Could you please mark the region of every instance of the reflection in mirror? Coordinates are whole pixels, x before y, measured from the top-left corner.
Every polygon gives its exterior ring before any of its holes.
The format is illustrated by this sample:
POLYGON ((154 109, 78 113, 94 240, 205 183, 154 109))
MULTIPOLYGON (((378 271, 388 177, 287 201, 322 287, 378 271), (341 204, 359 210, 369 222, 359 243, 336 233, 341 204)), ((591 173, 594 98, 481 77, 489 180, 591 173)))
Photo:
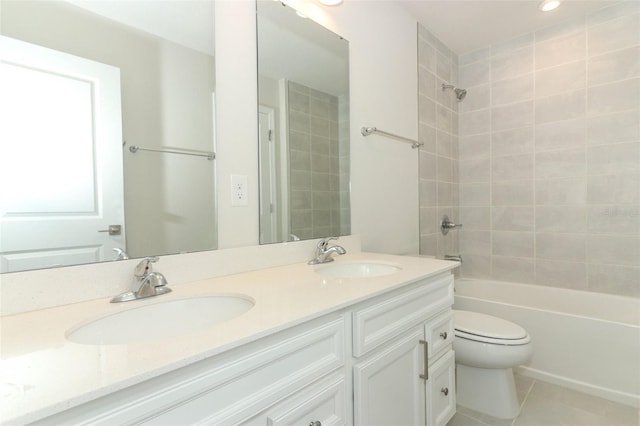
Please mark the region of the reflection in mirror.
POLYGON ((257 0, 259 97, 260 230, 260 244, 343 235, 350 234, 349 163, 349 123, 348 42, 310 19, 299 16, 296 11, 280 2, 257 0))
POLYGON ((214 152, 214 74, 213 1, 174 0, 158 2, 105 0, 33 1, 2 1, 0 5, 1 63, 0 132, 0 273, 116 259, 121 248, 131 257, 216 249, 215 191, 215 162, 206 156, 214 152), (135 154, 129 147, 141 147, 135 154))

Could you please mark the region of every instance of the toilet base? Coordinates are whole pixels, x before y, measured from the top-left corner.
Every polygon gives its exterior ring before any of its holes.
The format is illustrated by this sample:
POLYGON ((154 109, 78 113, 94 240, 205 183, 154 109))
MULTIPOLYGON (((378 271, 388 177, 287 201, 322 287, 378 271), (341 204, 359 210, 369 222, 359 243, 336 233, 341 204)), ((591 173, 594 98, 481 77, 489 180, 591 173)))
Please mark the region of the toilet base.
POLYGON ((490 369, 471 367, 456 363, 456 394, 457 404, 463 407, 501 419, 513 419, 520 413, 520 405, 518 401, 512 369, 490 369))

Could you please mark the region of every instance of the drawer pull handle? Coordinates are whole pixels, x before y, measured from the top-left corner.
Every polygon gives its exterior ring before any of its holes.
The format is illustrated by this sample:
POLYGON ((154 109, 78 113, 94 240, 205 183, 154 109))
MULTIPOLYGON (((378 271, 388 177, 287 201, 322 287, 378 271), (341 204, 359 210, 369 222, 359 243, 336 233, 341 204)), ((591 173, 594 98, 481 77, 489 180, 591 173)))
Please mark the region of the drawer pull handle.
POLYGON ((420 374, 420 378, 426 381, 427 381, 429 377, 428 370, 428 357, 429 359, 428 351, 428 342, 424 340, 420 340, 419 342, 424 345, 424 374, 420 374))
POLYGON ((448 387, 443 387, 445 388, 441 388, 441 392, 446 396, 448 396, 449 391, 448 387))
POLYGON ((446 332, 441 332, 440 335, 441 338, 442 336, 442 339, 446 340, 448 336, 448 333, 446 332))
POLYGON ((319 421, 311 421, 309 425, 310 426, 322 426, 321 422, 319 421))

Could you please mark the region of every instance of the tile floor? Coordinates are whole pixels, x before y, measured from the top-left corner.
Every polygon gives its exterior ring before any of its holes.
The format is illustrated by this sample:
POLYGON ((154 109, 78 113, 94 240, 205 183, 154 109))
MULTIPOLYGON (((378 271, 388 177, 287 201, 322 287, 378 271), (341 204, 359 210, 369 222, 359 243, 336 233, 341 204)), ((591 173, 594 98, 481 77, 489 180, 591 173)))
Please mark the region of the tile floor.
POLYGON ((519 400, 523 402, 520 415, 512 420, 504 420, 495 418, 458 406, 456 414, 446 426, 596 426, 640 426, 640 411, 636 408, 627 406, 526 377, 516 374, 516 383, 519 400))

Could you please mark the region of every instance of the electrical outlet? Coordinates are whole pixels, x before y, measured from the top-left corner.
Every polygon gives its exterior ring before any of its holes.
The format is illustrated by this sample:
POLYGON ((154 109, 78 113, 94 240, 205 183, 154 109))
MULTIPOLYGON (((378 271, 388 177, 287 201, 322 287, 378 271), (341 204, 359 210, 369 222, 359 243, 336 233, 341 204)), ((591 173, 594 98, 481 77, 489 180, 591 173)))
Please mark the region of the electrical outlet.
POLYGON ((231 175, 231 206, 244 206, 248 205, 247 175, 231 175))

